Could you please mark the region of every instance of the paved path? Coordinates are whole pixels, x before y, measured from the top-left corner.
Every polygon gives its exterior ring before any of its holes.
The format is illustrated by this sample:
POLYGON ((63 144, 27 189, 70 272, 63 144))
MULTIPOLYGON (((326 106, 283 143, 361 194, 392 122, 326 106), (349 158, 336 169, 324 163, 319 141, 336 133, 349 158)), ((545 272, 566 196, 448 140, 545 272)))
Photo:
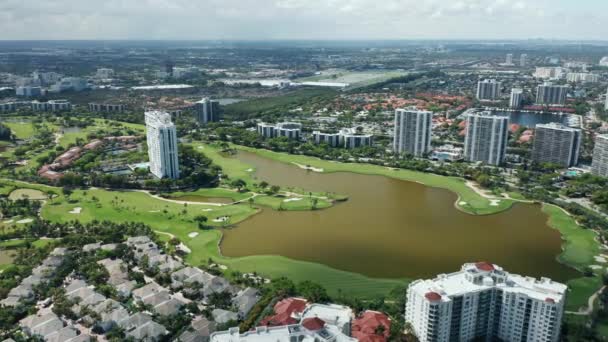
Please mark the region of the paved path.
POLYGON ((605 290, 606 286, 603 286, 588 299, 588 303, 586 308, 585 309, 574 312, 575 311, 566 311, 566 314, 569 314, 582 316, 586 316, 590 315, 593 311, 594 307, 594 303, 595 301, 601 293, 605 290))

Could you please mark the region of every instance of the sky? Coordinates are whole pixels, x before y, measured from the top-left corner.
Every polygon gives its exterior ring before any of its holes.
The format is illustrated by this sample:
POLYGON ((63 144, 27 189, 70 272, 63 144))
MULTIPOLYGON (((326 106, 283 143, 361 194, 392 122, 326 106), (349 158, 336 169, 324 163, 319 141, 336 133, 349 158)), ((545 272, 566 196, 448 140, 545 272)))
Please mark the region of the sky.
POLYGON ((527 39, 534 38, 584 40, 608 40, 608 0, 97 0, 0 0, 0 40, 86 39, 235 40, 291 40, 436 39, 527 39))

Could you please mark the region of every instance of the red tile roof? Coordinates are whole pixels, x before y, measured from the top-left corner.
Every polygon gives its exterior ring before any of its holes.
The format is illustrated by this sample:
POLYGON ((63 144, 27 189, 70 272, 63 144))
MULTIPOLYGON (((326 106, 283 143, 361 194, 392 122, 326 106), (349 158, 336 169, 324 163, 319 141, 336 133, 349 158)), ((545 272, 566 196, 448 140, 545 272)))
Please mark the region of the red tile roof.
POLYGON ((555 303, 555 300, 552 298, 547 298, 546 297, 545 302, 553 304, 555 303))
POLYGON ((317 317, 312 317, 314 318, 307 318, 303 320, 302 325, 302 326, 311 331, 316 331, 321 329, 325 326, 325 322, 317 317))
POLYGON ((435 292, 429 292, 425 294, 425 298, 429 300, 430 301, 440 301, 442 297, 441 295, 435 292))
POLYGON ((293 313, 302 313, 308 304, 306 300, 298 298, 287 298, 277 303, 274 307, 275 315, 265 318, 259 323, 263 326, 278 326, 294 324, 299 322, 291 317, 293 313))
POLYGON ((490 263, 486 262, 479 262, 475 264, 477 268, 478 269, 482 271, 490 272, 495 270, 494 266, 490 263))
POLYGON ((385 342, 390 333, 391 322, 387 315, 380 312, 372 311, 366 311, 352 323, 352 335, 361 342, 385 342), (379 326, 384 326, 384 330, 382 335, 375 334, 379 326))

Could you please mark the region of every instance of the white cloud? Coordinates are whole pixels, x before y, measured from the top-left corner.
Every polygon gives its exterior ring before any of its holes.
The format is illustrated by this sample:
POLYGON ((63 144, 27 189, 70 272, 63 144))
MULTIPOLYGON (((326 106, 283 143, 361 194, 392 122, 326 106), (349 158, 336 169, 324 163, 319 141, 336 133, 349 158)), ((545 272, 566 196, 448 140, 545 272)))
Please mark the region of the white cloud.
POLYGON ((597 8, 579 6, 577 10, 561 8, 557 0, 111 0, 99 1, 75 0, 0 0, 0 39, 259 39, 369 39, 420 38, 522 38, 535 37, 593 39, 603 38, 596 24, 607 20, 608 7, 601 11, 597 8), (589 16, 594 12, 594 20, 577 20, 589 16), (576 25, 566 25, 567 21, 576 25))

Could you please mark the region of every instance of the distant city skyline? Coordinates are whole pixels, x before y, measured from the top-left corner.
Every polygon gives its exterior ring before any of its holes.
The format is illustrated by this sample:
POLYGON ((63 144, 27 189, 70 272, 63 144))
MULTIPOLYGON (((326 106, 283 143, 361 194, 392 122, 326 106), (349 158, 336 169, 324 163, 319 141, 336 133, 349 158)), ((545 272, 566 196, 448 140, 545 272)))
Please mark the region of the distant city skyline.
POLYGON ((334 39, 338 40, 367 39, 520 39, 537 38, 575 40, 603 40, 607 38, 601 28, 608 18, 608 3, 600 0, 587 0, 580 2, 564 0, 388 0, 381 2, 369 0, 261 0, 253 1, 231 0, 144 0, 91 2, 76 0, 50 0, 42 2, 31 0, 5 0, 0 3, 0 40, 91 39, 138 39, 247 40, 334 39))

